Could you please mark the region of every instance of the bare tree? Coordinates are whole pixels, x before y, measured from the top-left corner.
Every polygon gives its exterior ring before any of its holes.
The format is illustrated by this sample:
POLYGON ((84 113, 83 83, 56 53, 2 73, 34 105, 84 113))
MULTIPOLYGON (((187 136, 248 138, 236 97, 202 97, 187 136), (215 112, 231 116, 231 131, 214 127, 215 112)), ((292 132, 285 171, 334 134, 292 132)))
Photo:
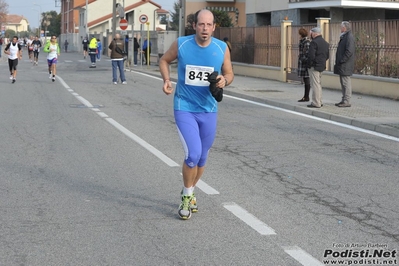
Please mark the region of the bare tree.
POLYGON ((0 0, 0 24, 6 22, 6 17, 8 13, 8 2, 7 4, 6 0, 0 0))

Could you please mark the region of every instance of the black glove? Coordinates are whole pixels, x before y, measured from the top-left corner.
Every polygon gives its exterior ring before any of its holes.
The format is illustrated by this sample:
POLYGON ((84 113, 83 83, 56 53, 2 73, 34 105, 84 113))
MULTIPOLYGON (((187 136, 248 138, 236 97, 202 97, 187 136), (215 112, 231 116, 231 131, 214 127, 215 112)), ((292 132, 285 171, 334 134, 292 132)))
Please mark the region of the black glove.
POLYGON ((216 83, 220 81, 220 77, 219 79, 216 79, 218 75, 218 73, 219 72, 215 71, 208 76, 208 81, 210 84, 209 86, 211 94, 215 98, 217 102, 221 102, 223 97, 223 90, 222 88, 218 88, 216 87, 216 83))

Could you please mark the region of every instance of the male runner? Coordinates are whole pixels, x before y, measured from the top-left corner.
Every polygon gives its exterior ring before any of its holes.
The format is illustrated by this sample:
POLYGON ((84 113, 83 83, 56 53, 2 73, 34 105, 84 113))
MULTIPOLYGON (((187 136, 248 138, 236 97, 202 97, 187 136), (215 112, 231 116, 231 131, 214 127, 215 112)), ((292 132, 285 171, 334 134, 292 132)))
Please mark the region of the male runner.
POLYGON ((35 38, 32 43, 34 58, 34 65, 38 65, 38 58, 40 50, 41 46, 42 48, 42 44, 41 42, 38 38, 38 36, 35 36, 35 38))
POLYGON ((8 55, 8 61, 10 73, 10 79, 12 80, 12 84, 16 82, 16 77, 17 71, 18 59, 22 59, 22 48, 21 46, 18 42, 18 37, 14 36, 12 40, 12 42, 8 43, 4 51, 4 53, 8 55))
POLYGON ((28 57, 31 63, 33 62, 33 45, 32 47, 33 38, 31 35, 28 40, 27 38, 26 45, 28 49, 28 57))
POLYGON ((182 169, 183 179, 183 189, 181 194, 182 200, 178 212, 180 218, 185 220, 190 218, 192 212, 197 212, 198 208, 194 190, 197 183, 202 176, 209 151, 213 143, 216 134, 218 105, 210 90, 208 78, 212 72, 216 71, 221 74, 217 76, 216 88, 222 89, 233 81, 234 75, 230 58, 230 52, 225 42, 212 37, 215 27, 214 15, 211 11, 204 9, 197 12, 194 19, 193 27, 196 31, 195 35, 180 37, 174 42, 160 60, 159 65, 164 82, 163 89, 164 93, 168 95, 174 91, 170 79, 169 66, 172 61, 178 58, 178 77, 174 99, 174 115, 179 135, 185 151, 185 158, 182 169))

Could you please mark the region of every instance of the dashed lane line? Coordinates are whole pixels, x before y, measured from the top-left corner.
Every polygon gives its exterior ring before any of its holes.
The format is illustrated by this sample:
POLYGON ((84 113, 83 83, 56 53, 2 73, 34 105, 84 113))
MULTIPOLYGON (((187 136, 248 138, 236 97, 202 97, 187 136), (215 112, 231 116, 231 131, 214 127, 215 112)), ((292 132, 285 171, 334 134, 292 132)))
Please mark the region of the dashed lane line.
MULTIPOLYGON (((180 166, 178 164, 164 154, 129 130, 103 112, 98 108, 94 108, 92 104, 69 87, 59 75, 57 78, 64 87, 83 104, 92 110, 125 135, 146 149, 165 163, 172 167, 180 166)), ((276 232, 266 224, 235 203, 224 203, 223 206, 241 220, 260 234, 263 235, 276 235, 276 232)), ((302 264, 308 266, 318 266, 322 264, 310 255, 298 247, 292 247, 284 248, 285 252, 302 264)), ((219 194, 219 192, 201 180, 197 184, 198 188, 208 195, 212 195, 219 194)))
POLYGON ((291 246, 293 247, 283 247, 284 251, 296 260, 301 264, 305 266, 323 266, 324 264, 317 260, 305 251, 300 248, 296 246, 291 246))
POLYGON ((235 203, 231 202, 233 203, 224 203, 223 206, 237 217, 259 233, 259 234, 264 235, 276 235, 276 232, 270 227, 251 214, 247 211, 235 203))

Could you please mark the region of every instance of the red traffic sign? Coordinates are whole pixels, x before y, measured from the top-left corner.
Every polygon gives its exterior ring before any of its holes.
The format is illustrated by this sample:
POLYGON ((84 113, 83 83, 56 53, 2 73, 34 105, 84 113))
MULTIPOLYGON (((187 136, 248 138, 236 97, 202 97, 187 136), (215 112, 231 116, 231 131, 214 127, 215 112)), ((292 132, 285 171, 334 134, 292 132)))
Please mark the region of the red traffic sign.
POLYGON ((140 15, 139 19, 140 23, 145 24, 148 20, 148 16, 144 14, 140 15))
POLYGON ((121 19, 119 23, 119 25, 122 30, 126 30, 128 26, 128 21, 125 19, 121 19))

